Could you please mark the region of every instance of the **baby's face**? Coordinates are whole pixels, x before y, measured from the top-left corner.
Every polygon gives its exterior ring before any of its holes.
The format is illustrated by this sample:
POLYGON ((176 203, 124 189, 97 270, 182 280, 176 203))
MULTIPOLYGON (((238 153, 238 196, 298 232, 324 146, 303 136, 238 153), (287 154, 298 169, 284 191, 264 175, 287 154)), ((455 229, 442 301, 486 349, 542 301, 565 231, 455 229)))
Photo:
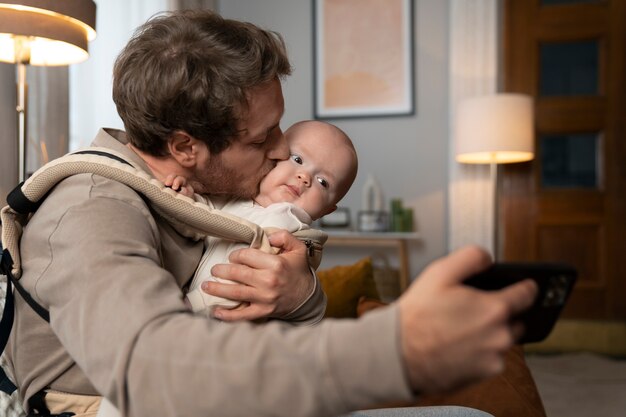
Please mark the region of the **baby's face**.
POLYGON ((344 145, 340 145, 328 135, 306 130, 287 137, 291 155, 287 160, 281 161, 267 175, 261 182, 259 195, 254 199, 261 205, 265 207, 272 203, 285 202, 290 202, 303 209, 315 220, 333 211, 339 196, 343 196, 348 178, 353 168, 352 162, 353 156, 352 150, 344 145))

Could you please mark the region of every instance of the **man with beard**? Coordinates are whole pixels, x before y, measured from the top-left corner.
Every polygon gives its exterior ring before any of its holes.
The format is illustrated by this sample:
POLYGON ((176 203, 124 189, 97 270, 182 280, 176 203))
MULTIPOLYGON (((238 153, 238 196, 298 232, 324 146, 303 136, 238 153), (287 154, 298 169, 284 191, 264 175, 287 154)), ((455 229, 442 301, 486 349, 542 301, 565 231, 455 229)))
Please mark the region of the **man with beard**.
MULTIPOLYGON (((215 320, 189 313, 180 291, 188 284, 202 254, 202 243, 182 236, 131 188, 94 174, 79 174, 60 182, 26 225, 21 243, 23 274, 20 282, 50 314, 50 324, 44 321, 17 295, 15 322, 7 350, 10 372, 30 413, 93 415, 102 393, 126 416, 272 415, 301 416, 334 415, 386 401, 412 399, 417 393, 445 391, 502 371, 504 355, 522 330, 511 318, 531 304, 537 288, 529 281, 489 294, 463 286, 461 281, 491 264, 484 250, 467 247, 431 264, 397 302, 354 321, 325 321, 315 326, 292 325, 318 323, 324 311, 324 295, 307 265, 305 245, 284 231, 270 236, 270 243, 282 251, 276 256, 253 249, 241 249, 230 256, 230 264, 213 267, 214 275, 240 284, 210 283, 207 293, 248 304, 241 310, 215 310, 215 320), (261 326, 246 321, 259 318, 271 319, 261 326)), ((120 54, 114 68, 113 97, 127 132, 100 130, 93 144, 119 154, 160 181, 171 174, 184 176, 198 193, 249 198, 257 194, 259 183, 276 162, 290 155, 279 124, 285 108, 280 80, 292 71, 280 36, 247 23, 224 19, 210 11, 180 11, 157 17, 143 25, 120 54)))

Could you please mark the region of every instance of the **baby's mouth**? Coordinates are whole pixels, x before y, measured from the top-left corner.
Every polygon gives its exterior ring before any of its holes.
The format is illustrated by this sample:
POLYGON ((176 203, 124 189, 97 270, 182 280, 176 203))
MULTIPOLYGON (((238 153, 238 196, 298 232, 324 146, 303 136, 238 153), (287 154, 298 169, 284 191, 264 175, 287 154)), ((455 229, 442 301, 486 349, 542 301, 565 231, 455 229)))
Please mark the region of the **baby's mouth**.
POLYGON ((297 197, 301 196, 300 195, 300 190, 296 187, 292 185, 286 184, 286 186, 290 193, 297 197))

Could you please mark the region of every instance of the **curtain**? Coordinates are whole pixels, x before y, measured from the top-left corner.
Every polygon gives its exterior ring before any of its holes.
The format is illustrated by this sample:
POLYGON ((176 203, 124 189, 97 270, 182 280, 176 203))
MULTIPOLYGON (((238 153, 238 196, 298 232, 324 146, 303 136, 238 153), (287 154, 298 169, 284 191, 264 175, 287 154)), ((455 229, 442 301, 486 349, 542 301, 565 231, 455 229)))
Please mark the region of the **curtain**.
POLYGON ((495 255, 493 245, 494 207, 494 186, 490 179, 489 166, 460 164, 455 161, 454 129, 455 109, 464 98, 497 92, 498 82, 498 0, 450 0, 450 51, 449 78, 450 82, 449 95, 450 102, 449 175, 448 249, 453 250, 470 243, 479 244, 495 255))
POLYGON ((115 58, 130 38, 137 27, 159 12, 187 8, 205 8, 216 9, 218 0, 97 0, 97 37, 90 45, 90 57, 86 62, 70 67, 70 151, 89 145, 100 127, 110 127, 123 129, 123 124, 117 113, 112 97, 112 71, 115 58))
POLYGON ((68 66, 58 67, 27 67, 29 90, 27 141, 27 157, 26 166, 27 176, 49 161, 65 154, 68 149, 69 126, 68 105, 69 98, 68 89, 68 66))
POLYGON ((97 8, 96 26, 97 38, 90 43, 90 56, 87 61, 70 67, 70 103, 69 107, 70 123, 70 151, 90 145, 100 127, 124 128, 112 99, 112 71, 115 58, 131 37, 135 28, 157 13, 168 9, 168 0, 96 0, 97 8))
POLYGON ((0 85, 2 89, 2 94, 3 100, 0 101, 0 130, 0 206, 6 205, 6 194, 17 184, 18 178, 18 154, 17 135, 16 94, 16 68, 14 64, 0 63, 0 85))

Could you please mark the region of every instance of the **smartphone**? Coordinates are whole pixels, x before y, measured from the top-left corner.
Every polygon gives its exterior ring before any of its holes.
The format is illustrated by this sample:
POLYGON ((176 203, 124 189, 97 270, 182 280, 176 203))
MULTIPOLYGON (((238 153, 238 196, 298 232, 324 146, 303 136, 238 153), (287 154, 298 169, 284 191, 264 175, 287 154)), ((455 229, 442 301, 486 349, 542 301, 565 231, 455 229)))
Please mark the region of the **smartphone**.
POLYGON ((553 328, 574 287, 577 277, 577 270, 570 265, 559 263, 539 263, 495 263, 486 270, 467 279, 464 284, 483 290, 498 290, 525 279, 533 279, 539 287, 538 295, 533 305, 518 317, 524 322, 525 328, 524 334, 518 343, 530 343, 542 341, 549 335, 553 328))

